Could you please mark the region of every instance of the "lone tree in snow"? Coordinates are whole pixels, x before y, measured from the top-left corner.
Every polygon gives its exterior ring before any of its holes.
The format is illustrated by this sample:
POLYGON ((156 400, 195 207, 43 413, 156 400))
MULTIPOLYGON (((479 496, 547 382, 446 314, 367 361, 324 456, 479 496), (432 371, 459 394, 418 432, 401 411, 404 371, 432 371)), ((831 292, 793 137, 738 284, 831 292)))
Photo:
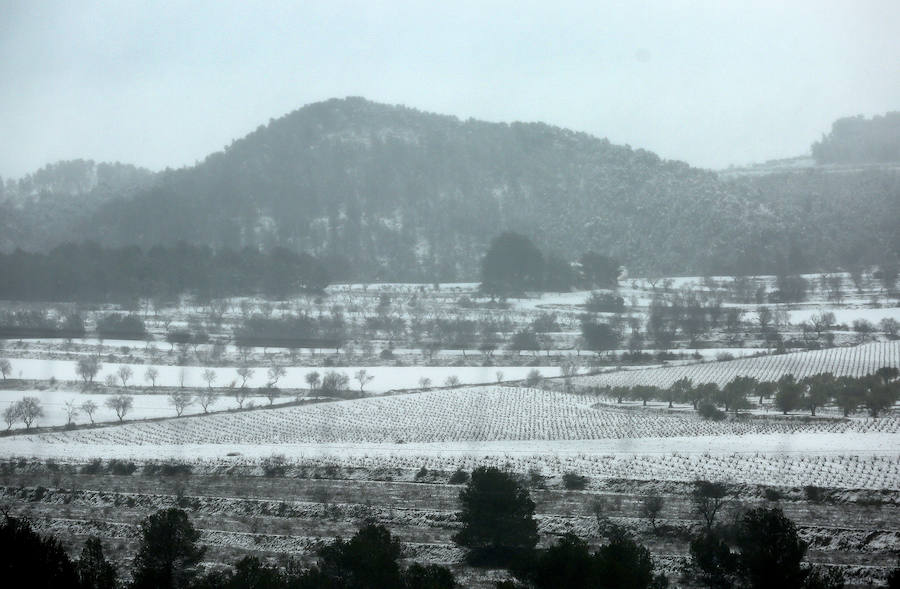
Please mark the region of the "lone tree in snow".
POLYGON ((213 383, 217 379, 217 374, 214 370, 210 369, 205 369, 202 374, 203 378, 207 383, 208 389, 211 389, 213 383))
POLYGON ((177 391, 170 394, 168 398, 170 404, 175 408, 177 417, 180 417, 185 409, 193 403, 193 397, 188 393, 180 391, 177 391))
POLYGON ((286 370, 283 366, 275 365, 267 369, 267 379, 268 377, 267 388, 271 389, 275 387, 277 383, 280 378, 286 376, 286 370))
POLYGON ((219 396, 211 389, 206 390, 198 394, 196 398, 198 403, 202 408, 204 413, 208 413, 208 408, 216 402, 219 396))
POLYGON ((152 366, 147 368, 144 376, 146 381, 149 381, 151 384, 151 388, 156 389, 156 380, 159 374, 158 369, 152 366))
POLYGON ((21 407, 19 402, 16 402, 4 408, 2 415, 4 420, 7 424, 7 431, 9 431, 14 423, 20 420, 21 407))
POLYGON ((0 359, 0 376, 1 374, 4 382, 7 378, 7 377, 12 371, 11 363, 6 359, 0 359))
POLYGON ((242 409, 244 403, 248 397, 248 393, 247 389, 242 387, 233 389, 232 395, 235 400, 237 404, 239 409, 242 409))
POLYGON ((94 419, 93 414, 98 408, 97 404, 91 400, 87 400, 80 405, 81 411, 82 411, 88 415, 92 425, 94 424, 94 419))
POLYGON ((82 358, 78 360, 76 371, 78 375, 82 378, 85 384, 92 384, 94 378, 98 373, 102 366, 97 357, 91 356, 92 357, 82 358))
POLYGON ((117 371, 118 376, 122 382, 123 387, 127 386, 127 382, 133 375, 133 371, 130 367, 126 365, 121 365, 117 371))
POLYGON ((315 371, 305 374, 305 380, 311 392, 316 390, 318 388, 320 381, 320 374, 315 371))
POLYGON ((110 398, 105 401, 105 405, 111 409, 114 410, 120 422, 123 422, 125 416, 132 407, 133 405, 133 397, 129 395, 119 394, 110 398))
POLYGON ((242 366, 237 368, 237 372, 238 376, 242 379, 241 383, 240 388, 244 388, 246 384, 247 380, 253 377, 254 373, 253 369, 247 366, 242 366))
POLYGON ((79 413, 80 409, 76 404, 74 400, 70 400, 65 403, 65 409, 67 416, 67 425, 71 425, 79 413))
POLYGON ((361 395, 364 391, 364 386, 373 380, 374 376, 368 374, 366 369, 361 369, 354 374, 355 381, 356 380, 359 382, 361 395))
POLYGON ((707 529, 711 529, 718 513, 725 504, 727 500, 727 488, 724 483, 701 480, 697 480, 694 484, 694 488, 691 493, 691 500, 697 513, 703 518, 707 529))
POLYGON ((38 397, 25 397, 19 402, 20 408, 20 417, 24 424, 25 424, 26 430, 30 428, 37 418, 45 416, 38 397))

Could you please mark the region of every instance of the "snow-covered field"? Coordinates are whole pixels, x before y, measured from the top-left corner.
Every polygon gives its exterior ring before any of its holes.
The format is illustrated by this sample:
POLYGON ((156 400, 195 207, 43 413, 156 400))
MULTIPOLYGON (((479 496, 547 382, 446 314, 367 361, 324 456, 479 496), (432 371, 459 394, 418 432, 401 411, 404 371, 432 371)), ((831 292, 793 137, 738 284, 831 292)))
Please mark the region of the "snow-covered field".
POLYGON ((329 460, 346 466, 411 468, 424 465, 445 470, 456 466, 486 463, 542 469, 551 474, 573 470, 593 476, 625 476, 687 480, 718 467, 718 474, 737 481, 817 484, 893 488, 900 485, 900 418, 801 421, 777 417, 745 421, 707 422, 690 413, 665 413, 590 406, 590 397, 511 387, 472 387, 296 407, 192 417, 154 422, 141 422, 80 431, 14 436, 0 439, 0 455, 82 460, 100 456, 143 460, 165 458, 214 461, 257 460, 278 454, 292 460, 329 460))
MULTIPOLYGON (((0 411, 24 397, 35 397, 40 400, 44 415, 37 420, 35 425, 41 427, 66 425, 69 421, 66 403, 71 403, 77 408, 89 400, 96 404, 97 408, 92 417, 96 423, 118 421, 115 411, 106 406, 105 402, 111 398, 112 394, 84 393, 73 390, 0 390, 0 411)), ((129 420, 134 420, 175 416, 175 410, 165 394, 136 393, 132 394, 133 404, 125 417, 129 420)), ((234 399, 223 394, 216 402, 209 406, 210 412, 236 408, 237 404, 234 399)), ((257 406, 269 404, 268 398, 250 394, 244 403, 245 407, 252 403, 257 406)), ((184 415, 203 413, 202 407, 196 402, 184 408, 184 415)), ((90 423, 90 416, 80 410, 73 420, 76 425, 90 423)), ((24 426, 20 422, 14 425, 14 429, 20 429, 24 426)))
MULTIPOLYGON (((503 380, 523 380, 531 370, 537 370, 544 376, 559 376, 560 367, 548 366, 529 367, 515 366, 473 367, 426 367, 416 366, 406 367, 384 366, 319 368, 287 366, 285 376, 280 377, 277 384, 282 388, 308 388, 305 378, 308 373, 317 372, 321 375, 331 370, 348 375, 350 389, 359 384, 353 380, 355 372, 363 369, 373 378, 365 387, 366 392, 385 392, 390 390, 420 388, 420 379, 429 378, 432 386, 442 386, 450 376, 456 376, 461 384, 480 384, 498 382, 498 371, 503 380)), ((155 364, 102 363, 102 367, 94 381, 103 383, 107 375, 116 376, 120 366, 129 366, 133 373, 128 385, 150 386, 150 382, 144 375, 151 366, 158 371, 156 386, 180 387, 183 374, 185 387, 206 387, 207 383, 203 375, 206 370, 212 370, 216 375, 213 387, 226 387, 234 380, 240 386, 241 380, 234 367, 175 366, 155 364)), ((15 378, 40 380, 81 381, 76 371, 77 362, 65 360, 51 360, 20 358, 9 359, 15 378)), ((251 366, 254 374, 247 380, 246 387, 261 387, 267 384, 267 365, 251 366)))
POLYGON ((724 362, 715 362, 656 368, 616 371, 597 375, 574 377, 573 384, 584 386, 624 386, 647 385, 667 387, 681 378, 689 378, 695 384, 714 382, 721 386, 727 383, 737 376, 749 376, 762 380, 776 381, 780 376, 791 373, 798 378, 829 371, 836 376, 861 376, 872 373, 884 366, 900 366, 900 341, 872 343, 858 346, 834 348, 813 351, 745 358, 724 362))

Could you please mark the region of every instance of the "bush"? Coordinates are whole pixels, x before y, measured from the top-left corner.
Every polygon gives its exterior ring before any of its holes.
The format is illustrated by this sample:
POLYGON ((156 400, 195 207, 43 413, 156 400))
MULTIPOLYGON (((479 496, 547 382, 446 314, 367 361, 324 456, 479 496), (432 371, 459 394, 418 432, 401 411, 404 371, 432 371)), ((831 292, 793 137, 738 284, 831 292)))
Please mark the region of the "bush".
POLYGON ((780 501, 783 497, 782 492, 776 489, 771 488, 767 488, 764 492, 764 497, 765 495, 766 500, 775 502, 780 501))
POLYGON ((807 485, 803 487, 805 497, 808 501, 817 503, 823 501, 825 497, 824 489, 820 487, 813 485, 807 485))
POLYGON ((698 413, 700 417, 707 420, 720 421, 726 418, 726 414, 715 406, 714 404, 706 402, 708 403, 702 403, 698 408, 698 413))
POLYGON ((588 480, 586 477, 571 471, 563 474, 562 478, 563 486, 568 490, 582 490, 586 488, 588 480))
POLYGON ((111 474, 124 476, 133 474, 137 469, 136 465, 132 462, 115 459, 111 459, 107 465, 107 469, 111 474))
POLYGON ((625 305, 624 299, 620 296, 611 293, 593 292, 585 302, 585 307, 588 311, 595 312, 600 312, 619 313, 624 311, 625 305))
POLYGON ((100 337, 108 339, 122 339, 141 340, 145 338, 147 332, 143 320, 137 315, 131 314, 127 315, 109 314, 97 320, 97 332, 100 337))
POLYGON ((82 466, 79 473, 84 474, 93 475, 102 474, 103 471, 102 462, 100 459, 92 459, 89 463, 82 466))
POLYGON ((465 484, 469 479, 469 474, 460 468, 452 473, 449 479, 449 484, 465 484))
POLYGON ((145 465, 143 469, 143 474, 147 475, 174 476, 188 475, 192 473, 192 468, 190 464, 175 462, 171 462, 157 463, 153 462, 145 465))

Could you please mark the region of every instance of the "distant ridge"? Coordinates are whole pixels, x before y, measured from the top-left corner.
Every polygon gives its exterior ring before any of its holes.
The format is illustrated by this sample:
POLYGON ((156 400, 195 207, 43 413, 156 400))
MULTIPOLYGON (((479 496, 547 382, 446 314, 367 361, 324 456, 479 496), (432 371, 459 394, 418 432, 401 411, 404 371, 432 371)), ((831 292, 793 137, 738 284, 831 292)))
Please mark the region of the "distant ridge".
POLYGON ((900 217, 900 182, 894 170, 867 170, 851 174, 836 184, 818 172, 801 180, 778 173, 760 178, 721 178, 715 173, 585 134, 538 123, 487 123, 370 102, 359 97, 310 104, 263 126, 194 166, 153 175, 149 183, 87 204, 74 215, 55 200, 0 210, 0 248, 46 249, 64 241, 90 239, 109 245, 137 245, 145 248, 181 240, 221 248, 283 246, 323 257, 335 277, 371 280, 476 280, 479 262, 490 239, 505 229, 525 233, 544 251, 571 260, 590 249, 618 257, 633 271, 676 274, 777 272, 786 269, 812 271, 859 263, 879 263, 884 251, 897 251, 900 242, 894 220, 900 217), (865 199, 868 209, 859 211, 859 199, 865 199))

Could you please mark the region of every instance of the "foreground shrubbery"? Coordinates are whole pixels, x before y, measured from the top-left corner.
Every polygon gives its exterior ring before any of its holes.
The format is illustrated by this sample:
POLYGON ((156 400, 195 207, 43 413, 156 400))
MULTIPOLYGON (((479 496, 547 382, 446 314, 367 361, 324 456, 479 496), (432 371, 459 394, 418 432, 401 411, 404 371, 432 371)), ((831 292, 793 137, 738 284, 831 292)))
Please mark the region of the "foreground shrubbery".
MULTIPOLYGON (((401 567, 402 545, 384 526, 366 522, 350 540, 337 539, 319 546, 315 565, 304 567, 292 559, 278 567, 255 556, 246 556, 227 568, 202 571, 200 565, 206 548, 199 544, 200 535, 182 509, 168 508, 146 517, 140 524, 139 546, 130 570, 133 589, 342 589, 448 589, 458 586, 452 572, 443 566, 414 564, 401 567)), ((516 475, 493 468, 478 468, 461 494, 460 531, 453 539, 468 550, 471 564, 506 567, 516 579, 499 583, 497 587, 589 589, 655 589, 669 586, 667 577, 655 573, 652 553, 623 529, 597 514, 604 541, 593 552, 586 540, 568 532, 545 549, 536 549, 538 536, 530 494, 516 475)), ((721 523, 720 515, 730 498, 725 484, 698 480, 690 499, 704 526, 690 542, 690 559, 683 573, 683 581, 713 588, 744 587, 749 588, 840 589, 844 583, 841 571, 802 564, 809 545, 798 536, 796 525, 777 508, 761 507, 747 511, 734 523, 721 523)), ((113 589, 122 585, 114 565, 105 558, 100 540, 89 537, 79 557, 73 561, 57 539, 35 533, 28 521, 7 515, 0 525, 0 568, 8 579, 29 579, 29 586, 81 589, 113 589)), ((891 583, 900 577, 897 570, 888 576, 891 583)), ((644 501, 648 513, 652 497, 644 501)), ((655 515, 663 508, 659 500, 655 515)))

